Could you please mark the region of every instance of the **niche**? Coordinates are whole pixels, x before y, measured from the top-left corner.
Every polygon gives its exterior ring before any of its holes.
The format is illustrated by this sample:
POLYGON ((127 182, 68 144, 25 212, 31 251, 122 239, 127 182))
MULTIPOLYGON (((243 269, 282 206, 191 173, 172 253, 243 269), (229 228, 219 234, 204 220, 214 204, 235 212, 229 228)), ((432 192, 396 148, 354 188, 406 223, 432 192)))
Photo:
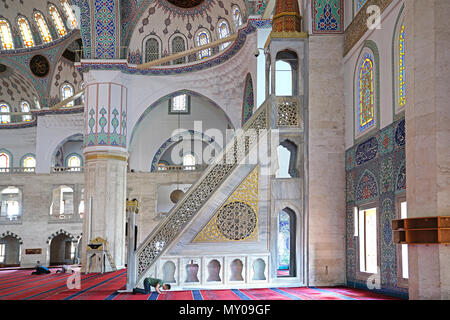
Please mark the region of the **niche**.
POLYGON ((174 278, 175 274, 176 267, 174 262, 170 261, 166 261, 163 266, 163 282, 168 283, 176 283, 175 276, 174 278))
POLYGON ((257 258, 253 263, 253 273, 254 273, 252 281, 253 280, 266 280, 265 272, 266 266, 266 264, 264 260, 260 258, 257 258))
POLYGON ((184 282, 199 282, 198 275, 199 265, 196 263, 194 263, 194 260, 191 260, 191 263, 186 265, 186 281, 184 282))
POLYGON ((243 266, 243 264, 241 260, 240 259, 236 259, 232 261, 231 266, 231 274, 230 281, 244 281, 242 274, 243 266))
POLYGON ((214 259, 215 260, 211 260, 208 264, 208 276, 207 280, 208 282, 217 281, 221 281, 220 275, 220 271, 221 267, 220 263, 218 260, 214 259))

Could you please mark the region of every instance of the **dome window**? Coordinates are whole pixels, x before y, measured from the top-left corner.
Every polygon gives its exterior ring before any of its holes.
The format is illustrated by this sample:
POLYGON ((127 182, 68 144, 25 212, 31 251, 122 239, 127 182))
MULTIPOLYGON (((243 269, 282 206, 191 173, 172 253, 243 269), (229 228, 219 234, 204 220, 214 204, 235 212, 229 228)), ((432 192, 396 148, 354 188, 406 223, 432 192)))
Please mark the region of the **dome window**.
POLYGON ((49 8, 50 15, 51 15, 56 28, 60 36, 65 36, 67 32, 64 26, 64 24, 58 11, 55 6, 51 5, 49 8))
POLYGON ((2 45, 2 49, 7 50, 15 49, 14 48, 13 40, 11 30, 9 23, 5 20, 0 20, 0 36, 2 45))
POLYGON ((34 45, 33 37, 32 36, 29 25, 28 21, 24 17, 20 17, 18 20, 19 29, 20 29, 22 36, 23 42, 25 47, 33 47, 34 45))
POLYGON ((51 35, 49 31, 48 27, 44 18, 42 14, 38 12, 34 14, 35 18, 35 19, 40 31, 40 33, 44 43, 48 43, 52 41, 51 35))

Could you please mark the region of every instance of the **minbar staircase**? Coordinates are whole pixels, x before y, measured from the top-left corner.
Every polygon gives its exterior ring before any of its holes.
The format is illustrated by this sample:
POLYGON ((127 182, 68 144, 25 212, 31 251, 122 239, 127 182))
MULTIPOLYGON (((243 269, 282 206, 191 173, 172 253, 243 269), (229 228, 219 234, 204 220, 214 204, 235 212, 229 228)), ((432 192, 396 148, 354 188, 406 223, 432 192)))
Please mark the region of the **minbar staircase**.
POLYGON ((300 113, 300 97, 269 97, 247 122, 242 129, 227 145, 222 152, 209 166, 201 177, 189 190, 171 211, 167 217, 155 228, 137 249, 135 254, 136 278, 136 284, 140 283, 160 256, 169 248, 174 239, 184 232, 188 224, 204 205, 217 189, 249 153, 251 147, 256 145, 260 137, 271 129, 286 127, 287 128, 302 128, 302 117, 300 113))

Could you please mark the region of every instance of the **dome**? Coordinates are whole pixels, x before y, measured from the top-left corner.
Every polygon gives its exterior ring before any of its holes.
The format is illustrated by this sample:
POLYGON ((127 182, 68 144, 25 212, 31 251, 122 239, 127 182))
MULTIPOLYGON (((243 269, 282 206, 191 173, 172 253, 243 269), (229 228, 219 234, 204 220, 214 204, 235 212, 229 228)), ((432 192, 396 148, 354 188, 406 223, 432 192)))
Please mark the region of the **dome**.
POLYGON ((173 3, 172 4, 182 8, 192 8, 196 6, 197 6, 203 2, 205 1, 203 0, 166 0, 171 3, 173 3))

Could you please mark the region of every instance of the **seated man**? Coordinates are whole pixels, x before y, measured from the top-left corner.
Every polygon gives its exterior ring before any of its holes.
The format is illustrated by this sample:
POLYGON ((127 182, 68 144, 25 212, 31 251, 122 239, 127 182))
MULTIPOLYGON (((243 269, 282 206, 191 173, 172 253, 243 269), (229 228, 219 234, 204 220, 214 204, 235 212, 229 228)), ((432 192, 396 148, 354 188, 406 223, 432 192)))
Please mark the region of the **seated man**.
POLYGON ((160 289, 161 285, 164 290, 170 290, 171 288, 170 284, 164 284, 162 280, 149 277, 144 279, 144 289, 136 288, 133 289, 133 294, 138 293, 145 294, 149 294, 151 290, 151 286, 155 287, 155 290, 160 294, 162 293, 160 289))
POLYGON ((49 274, 52 272, 47 268, 42 266, 40 262, 41 261, 37 261, 36 265, 35 266, 35 271, 31 273, 34 274, 38 274, 36 275, 43 274, 49 274))

